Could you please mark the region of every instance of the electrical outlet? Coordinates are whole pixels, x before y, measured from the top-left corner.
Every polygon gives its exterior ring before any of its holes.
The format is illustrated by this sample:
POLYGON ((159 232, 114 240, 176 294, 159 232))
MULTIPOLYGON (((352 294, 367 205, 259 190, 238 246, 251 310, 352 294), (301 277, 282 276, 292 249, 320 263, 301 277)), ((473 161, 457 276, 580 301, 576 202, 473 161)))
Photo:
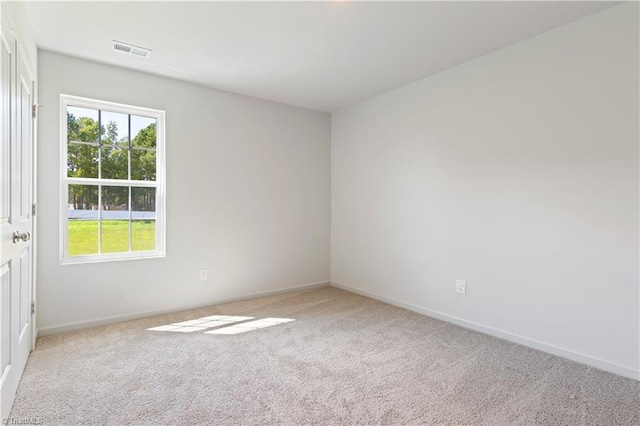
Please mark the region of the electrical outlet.
POLYGON ((204 268, 200 269, 200 280, 202 281, 206 281, 208 278, 208 269, 204 268))
POLYGON ((463 294, 466 295, 466 281, 462 280, 456 280, 456 286, 455 288, 457 293, 463 294))

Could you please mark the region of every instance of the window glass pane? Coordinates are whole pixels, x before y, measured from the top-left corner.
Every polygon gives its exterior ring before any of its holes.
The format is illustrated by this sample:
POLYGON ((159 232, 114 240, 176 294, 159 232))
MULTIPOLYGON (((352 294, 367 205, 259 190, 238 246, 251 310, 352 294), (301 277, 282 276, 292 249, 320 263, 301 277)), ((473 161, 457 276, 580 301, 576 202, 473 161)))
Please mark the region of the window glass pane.
POLYGON ((156 211, 156 188, 136 187, 132 187, 132 196, 131 200, 132 208, 132 242, 132 251, 147 251, 156 249, 156 229, 155 225, 156 211))
POLYGON ((98 220, 70 220, 68 222, 68 255, 70 256, 87 255, 98 254, 98 220))
POLYGON ((101 228, 102 233, 101 244, 102 253, 106 253, 129 252, 129 220, 103 220, 101 228))
POLYGON ((91 185, 69 185, 68 198, 68 232, 67 239, 68 255, 73 256, 94 254, 98 254, 98 187, 91 185))
POLYGON ((111 186, 102 186, 102 201, 101 247, 102 253, 129 252, 129 187, 111 186))
POLYGON ((131 222, 132 230, 132 251, 143 251, 156 250, 156 220, 135 220, 131 222))
POLYGON ((71 106, 67 107, 67 141, 77 141, 98 143, 98 110, 71 106))
POLYGON ((131 133, 132 137, 131 142, 131 147, 146 148, 156 148, 156 119, 154 118, 143 117, 132 115, 131 118, 131 133))
POLYGON ((72 143, 69 143, 67 147, 67 176, 69 177, 98 178, 98 146, 72 143))
POLYGON ((107 146, 101 146, 101 179, 128 179, 128 152, 129 150, 124 147, 117 145, 111 145, 107 146))
POLYGON ((78 219, 98 219, 98 186, 94 185, 69 185, 68 195, 69 211, 69 218, 78 219), (74 213, 76 210, 81 212, 74 213), (82 213, 82 216, 76 216, 82 213))
POLYGON ((113 186, 102 186, 102 218, 105 219, 129 220, 129 187, 113 186))
POLYGON ((131 149, 131 179, 135 180, 150 181, 156 181, 156 150, 149 150, 131 149))
POLYGON ((108 111, 101 111, 101 143, 107 145, 121 144, 128 147, 129 141, 128 137, 129 131, 128 114, 110 112, 108 111))
POLYGON ((155 219, 156 203, 156 188, 136 187, 132 187, 132 195, 131 199, 132 205, 132 219, 155 219))

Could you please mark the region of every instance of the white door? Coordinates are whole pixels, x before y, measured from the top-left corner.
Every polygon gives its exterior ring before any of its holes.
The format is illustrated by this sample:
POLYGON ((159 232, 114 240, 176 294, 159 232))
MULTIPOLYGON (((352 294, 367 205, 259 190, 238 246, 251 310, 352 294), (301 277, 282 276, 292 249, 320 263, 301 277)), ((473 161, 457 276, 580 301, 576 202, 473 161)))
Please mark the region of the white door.
POLYGON ((0 114, 0 314, 0 418, 7 418, 32 345, 32 298, 33 288, 32 264, 33 256, 31 235, 33 231, 32 208, 32 175, 33 159, 32 80, 20 55, 6 18, 3 13, 0 29, 0 114))

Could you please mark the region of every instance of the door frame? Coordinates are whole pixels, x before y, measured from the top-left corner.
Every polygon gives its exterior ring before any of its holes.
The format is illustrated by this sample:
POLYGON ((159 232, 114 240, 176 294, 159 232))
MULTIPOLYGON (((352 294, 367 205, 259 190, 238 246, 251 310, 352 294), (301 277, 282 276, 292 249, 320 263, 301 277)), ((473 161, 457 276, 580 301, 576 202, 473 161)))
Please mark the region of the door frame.
MULTIPOLYGON (((38 310, 37 309, 36 281, 37 277, 37 242, 38 238, 37 225, 37 164, 37 151, 38 147, 37 130, 37 121, 39 105, 37 101, 37 80, 33 75, 33 70, 28 69, 31 79, 32 101, 32 109, 31 124, 32 128, 31 135, 32 159, 31 177, 32 209, 32 253, 31 274, 32 278, 31 287, 31 294, 32 302, 36 308, 32 313, 32 334, 31 351, 35 350, 38 329, 36 323, 38 310)), ((30 63, 25 65, 30 68, 30 63)))

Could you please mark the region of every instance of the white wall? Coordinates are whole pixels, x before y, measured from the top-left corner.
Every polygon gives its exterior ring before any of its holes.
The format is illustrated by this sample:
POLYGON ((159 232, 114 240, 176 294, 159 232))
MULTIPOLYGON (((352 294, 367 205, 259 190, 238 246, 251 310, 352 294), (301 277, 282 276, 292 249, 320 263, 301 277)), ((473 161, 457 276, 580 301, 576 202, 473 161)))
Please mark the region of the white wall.
POLYGON ((89 325, 106 318, 124 318, 141 313, 175 309, 321 282, 329 281, 330 193, 330 115, 205 88, 195 85, 46 52, 39 52, 40 97, 39 138, 38 293, 38 326, 42 334, 74 328, 72 324, 89 325), (61 93, 166 110, 167 188, 167 258, 142 260, 60 266, 58 259, 59 229, 59 97, 61 93), (209 281, 199 281, 200 267, 209 267, 209 281))
POLYGON ((332 282, 445 319, 638 379, 639 359, 639 211, 638 4, 629 2, 332 114, 332 282), (455 279, 468 280, 468 295, 454 293, 455 279))

